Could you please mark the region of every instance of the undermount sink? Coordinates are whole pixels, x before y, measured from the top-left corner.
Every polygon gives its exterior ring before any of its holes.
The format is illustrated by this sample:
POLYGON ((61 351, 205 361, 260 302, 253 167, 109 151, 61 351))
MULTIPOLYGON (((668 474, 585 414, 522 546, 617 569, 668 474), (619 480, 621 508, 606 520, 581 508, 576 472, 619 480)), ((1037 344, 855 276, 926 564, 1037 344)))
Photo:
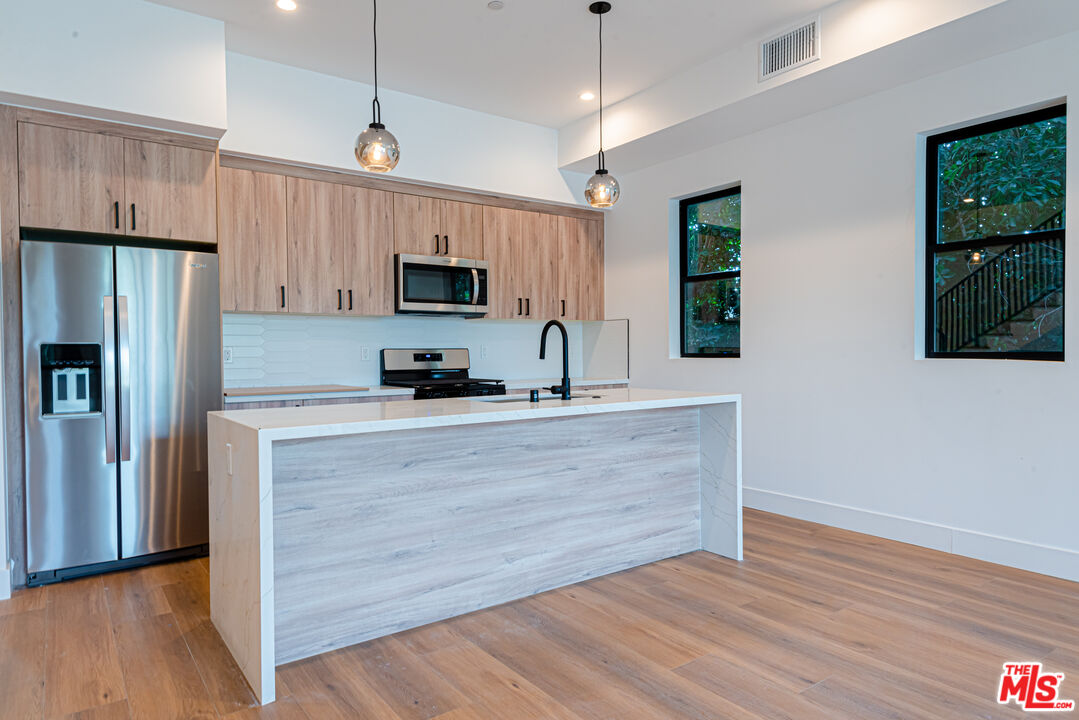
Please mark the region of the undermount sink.
MULTIPOLYGON (((522 396, 513 396, 475 397, 471 398, 473 401, 491 403, 532 403, 527 395, 522 396)), ((539 402, 558 401, 562 400, 561 396, 554 395, 540 396, 539 402)), ((570 400, 579 399, 598 399, 603 396, 597 395, 572 395, 570 400)))

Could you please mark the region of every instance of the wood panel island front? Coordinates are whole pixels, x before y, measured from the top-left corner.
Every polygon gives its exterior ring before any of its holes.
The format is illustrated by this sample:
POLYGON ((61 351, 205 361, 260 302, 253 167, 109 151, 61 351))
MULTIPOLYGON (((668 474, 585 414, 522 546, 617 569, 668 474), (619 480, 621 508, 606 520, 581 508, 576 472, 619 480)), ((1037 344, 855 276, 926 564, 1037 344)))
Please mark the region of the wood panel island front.
POLYGON ((455 399, 214 412, 209 418, 211 616, 214 623, 262 704, 274 701, 277 665, 594 577, 699 549, 742 560, 740 396, 629 388, 604 391, 568 401, 500 396, 492 400, 455 399))

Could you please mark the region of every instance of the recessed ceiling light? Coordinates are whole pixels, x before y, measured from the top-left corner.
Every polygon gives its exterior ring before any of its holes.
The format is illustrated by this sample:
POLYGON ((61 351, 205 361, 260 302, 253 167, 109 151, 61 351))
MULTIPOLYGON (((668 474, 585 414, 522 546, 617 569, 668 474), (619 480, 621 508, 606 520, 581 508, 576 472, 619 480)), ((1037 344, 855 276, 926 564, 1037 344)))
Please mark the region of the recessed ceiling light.
POLYGON ((293 0, 276 0, 276 7, 283 11, 290 12, 297 10, 297 3, 293 0))
POLYGON ((487 7, 491 10, 495 11, 503 9, 505 3, 501 0, 492 0, 487 3, 487 7))
POLYGON ((579 98, 583 101, 590 101, 595 99, 595 95, 591 92, 587 91, 580 93, 579 98))

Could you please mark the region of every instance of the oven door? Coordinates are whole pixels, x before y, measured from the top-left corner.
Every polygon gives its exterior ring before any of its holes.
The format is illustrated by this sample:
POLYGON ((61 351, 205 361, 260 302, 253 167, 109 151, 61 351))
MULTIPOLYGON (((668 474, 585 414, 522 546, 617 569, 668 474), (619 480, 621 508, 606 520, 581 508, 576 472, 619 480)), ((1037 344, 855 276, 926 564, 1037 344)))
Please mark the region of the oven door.
POLYGON ((487 313, 487 290, 488 262, 480 260, 404 254, 398 254, 395 260, 396 312, 402 314, 445 314, 479 318, 487 313))

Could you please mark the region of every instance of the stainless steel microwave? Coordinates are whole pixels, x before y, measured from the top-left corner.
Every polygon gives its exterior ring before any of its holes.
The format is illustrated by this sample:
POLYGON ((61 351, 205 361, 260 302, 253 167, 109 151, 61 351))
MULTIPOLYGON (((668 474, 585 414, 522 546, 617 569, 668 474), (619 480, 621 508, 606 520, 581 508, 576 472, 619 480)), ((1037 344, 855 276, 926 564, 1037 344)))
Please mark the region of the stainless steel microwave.
POLYGON ((396 313, 401 314, 439 314, 469 317, 480 317, 488 313, 488 262, 481 260, 407 254, 397 254, 395 260, 396 313))

